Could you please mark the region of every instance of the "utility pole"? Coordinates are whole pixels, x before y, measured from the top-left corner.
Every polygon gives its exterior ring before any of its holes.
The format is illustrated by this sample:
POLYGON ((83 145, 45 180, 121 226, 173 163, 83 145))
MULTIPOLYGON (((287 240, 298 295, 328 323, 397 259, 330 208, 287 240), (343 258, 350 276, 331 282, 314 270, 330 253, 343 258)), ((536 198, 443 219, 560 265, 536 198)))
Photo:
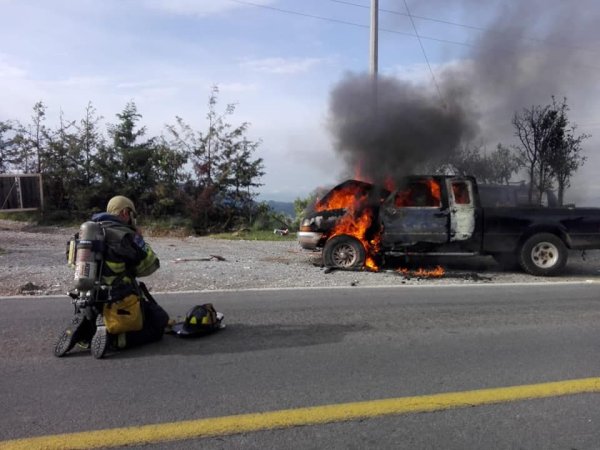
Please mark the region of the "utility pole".
POLYGON ((371 0, 371 15, 370 38, 370 73, 372 78, 376 81, 378 70, 378 6, 379 0, 371 0))
POLYGON ((370 70, 372 97, 372 102, 373 114, 377 113, 378 82, 377 78, 378 70, 378 0, 371 0, 371 15, 370 38, 370 70))

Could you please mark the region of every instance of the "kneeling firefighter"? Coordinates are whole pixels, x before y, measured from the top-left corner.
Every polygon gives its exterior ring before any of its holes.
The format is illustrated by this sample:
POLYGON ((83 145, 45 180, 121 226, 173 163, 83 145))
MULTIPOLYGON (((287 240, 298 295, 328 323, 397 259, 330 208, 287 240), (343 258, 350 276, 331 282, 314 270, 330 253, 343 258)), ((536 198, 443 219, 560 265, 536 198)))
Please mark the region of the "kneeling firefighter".
POLYGON ((94 358, 102 358, 108 349, 120 349, 160 340, 169 321, 169 316, 156 302, 142 283, 138 283, 136 278, 150 275, 159 268, 159 260, 153 250, 144 240, 136 224, 136 210, 132 201, 125 196, 115 196, 109 201, 105 212, 93 215, 92 220, 82 224, 79 232, 69 244, 69 262, 75 265, 75 289, 69 293, 75 306, 75 315, 70 326, 64 330, 55 347, 54 352, 56 356, 63 356, 77 344, 90 348, 94 358))

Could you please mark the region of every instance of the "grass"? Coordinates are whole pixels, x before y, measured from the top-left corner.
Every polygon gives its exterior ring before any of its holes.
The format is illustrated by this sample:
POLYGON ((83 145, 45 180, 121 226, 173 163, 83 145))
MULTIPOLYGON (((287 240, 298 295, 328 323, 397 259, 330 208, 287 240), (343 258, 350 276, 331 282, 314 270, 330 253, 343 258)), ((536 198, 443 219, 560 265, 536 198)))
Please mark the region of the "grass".
POLYGON ((36 222, 40 219, 40 214, 36 211, 34 212, 0 212, 0 219, 4 220, 8 220, 22 222, 30 222, 34 221, 36 222))
POLYGON ((212 234, 209 236, 216 239, 233 240, 244 240, 267 241, 293 241, 297 239, 296 233, 293 232, 286 235, 279 235, 269 230, 242 230, 237 232, 221 233, 212 234))
MULTIPOLYGON (((154 220, 142 221, 140 225, 145 235, 152 237, 183 237, 196 234, 191 224, 188 220, 179 218, 172 218, 165 220, 154 220)), ((216 239, 231 240, 276 241, 294 241, 298 238, 295 232, 291 232, 286 235, 281 235, 274 233, 271 229, 267 230, 256 230, 244 229, 233 232, 226 232, 210 234, 209 236, 216 239)), ((42 219, 38 213, 0 213, 0 219, 30 222, 40 224, 51 224, 59 226, 79 226, 85 219, 79 222, 75 219, 65 220, 56 220, 60 217, 47 217, 42 219)), ((2 253, 2 248, 0 248, 0 253, 2 253)))

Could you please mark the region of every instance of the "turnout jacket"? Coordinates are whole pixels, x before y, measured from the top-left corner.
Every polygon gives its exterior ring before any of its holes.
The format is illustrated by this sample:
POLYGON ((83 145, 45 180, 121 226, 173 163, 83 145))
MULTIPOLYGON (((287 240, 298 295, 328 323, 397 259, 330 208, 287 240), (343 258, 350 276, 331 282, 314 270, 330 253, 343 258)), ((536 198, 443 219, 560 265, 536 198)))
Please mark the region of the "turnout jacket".
POLYGON ((136 230, 135 228, 123 222, 116 216, 106 213, 100 213, 93 216, 92 220, 99 223, 104 231, 105 237, 104 263, 102 267, 102 283, 114 287, 112 288, 131 286, 135 277, 142 277, 150 275, 158 269, 160 265, 159 259, 150 246, 136 230))

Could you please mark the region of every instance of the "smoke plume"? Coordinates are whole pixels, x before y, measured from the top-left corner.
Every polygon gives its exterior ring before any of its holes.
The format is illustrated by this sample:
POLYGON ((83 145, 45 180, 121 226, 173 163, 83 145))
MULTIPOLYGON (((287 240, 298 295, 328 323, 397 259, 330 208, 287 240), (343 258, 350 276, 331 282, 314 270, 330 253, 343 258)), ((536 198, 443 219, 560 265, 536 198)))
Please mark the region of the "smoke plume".
MULTIPOLYGON (((597 48, 600 41, 600 5, 595 1, 570 2, 559 0, 520 0, 497 9, 491 20, 473 34, 468 53, 457 62, 434 66, 435 83, 430 75, 421 82, 411 82, 388 75, 379 75, 376 86, 368 75, 349 74, 337 84, 331 92, 329 116, 329 128, 333 135, 336 149, 346 162, 351 174, 358 167, 364 177, 377 181, 412 173, 446 158, 462 146, 476 143, 493 149, 499 141, 506 145, 515 143, 511 121, 515 113, 532 106, 550 104, 553 96, 559 99, 566 97, 571 110, 571 121, 591 122, 590 115, 599 110, 597 78, 600 71, 597 48)), ((431 10, 420 14, 436 18, 435 1, 431 10)), ((478 2, 466 0, 460 5, 467 10, 478 2)), ((578 127, 578 131, 593 134, 593 130, 578 127)), ((437 3, 441 7, 448 2, 437 3)))

